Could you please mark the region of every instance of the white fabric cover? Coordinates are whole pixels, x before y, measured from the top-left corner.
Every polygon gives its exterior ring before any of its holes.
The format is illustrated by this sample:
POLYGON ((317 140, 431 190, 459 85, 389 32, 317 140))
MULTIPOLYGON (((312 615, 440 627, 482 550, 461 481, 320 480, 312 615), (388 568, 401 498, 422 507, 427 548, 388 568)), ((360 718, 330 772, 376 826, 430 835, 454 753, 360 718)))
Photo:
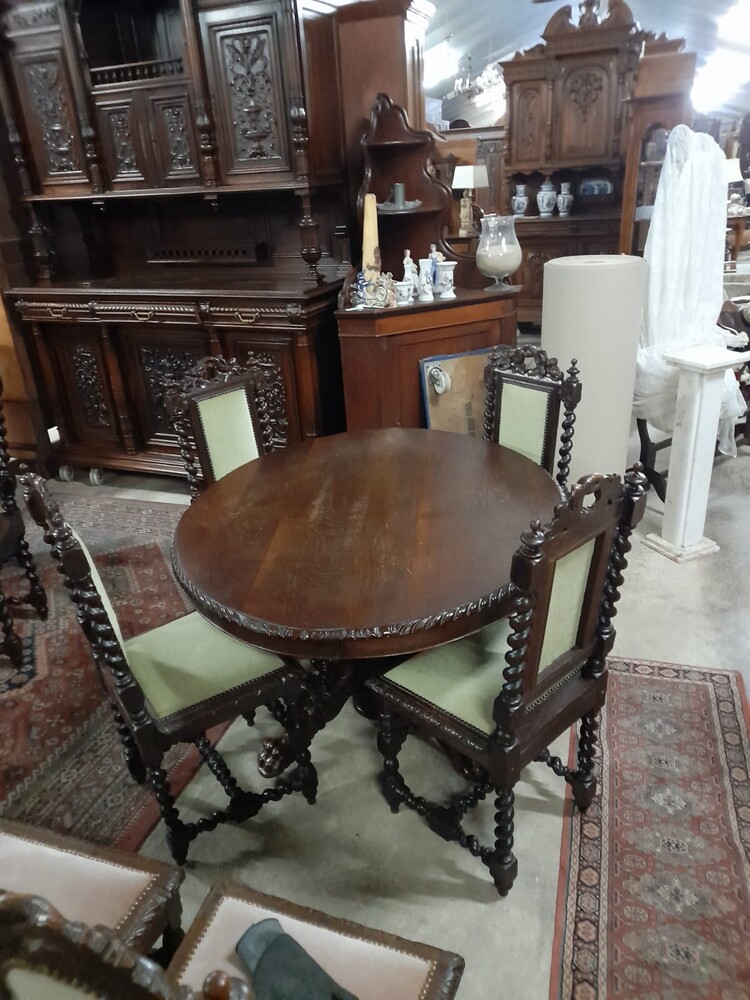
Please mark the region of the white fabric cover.
MULTIPOLYGON (((638 355, 633 412, 660 430, 671 433, 675 416, 679 370, 663 361, 664 351, 700 344, 726 345, 717 322, 724 298, 723 276, 726 218, 725 156, 715 140, 705 133, 695 133, 685 125, 677 125, 670 133, 644 253, 648 266, 644 319, 638 355)), ((733 372, 726 371, 719 430, 719 450, 736 456, 733 427, 746 408, 733 372)))

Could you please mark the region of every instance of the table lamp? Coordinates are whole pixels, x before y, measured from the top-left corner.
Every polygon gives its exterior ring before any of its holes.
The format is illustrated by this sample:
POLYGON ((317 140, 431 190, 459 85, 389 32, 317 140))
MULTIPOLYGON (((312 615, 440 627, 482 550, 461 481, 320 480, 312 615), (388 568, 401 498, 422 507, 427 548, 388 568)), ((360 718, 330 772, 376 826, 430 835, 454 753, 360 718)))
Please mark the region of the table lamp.
POLYGON ((461 201, 459 237, 470 237, 477 234, 477 229, 475 225, 473 216, 474 208, 472 197, 474 190, 480 188, 489 188, 489 183, 487 171, 485 164, 459 165, 455 168, 452 185, 454 190, 463 190, 461 201))

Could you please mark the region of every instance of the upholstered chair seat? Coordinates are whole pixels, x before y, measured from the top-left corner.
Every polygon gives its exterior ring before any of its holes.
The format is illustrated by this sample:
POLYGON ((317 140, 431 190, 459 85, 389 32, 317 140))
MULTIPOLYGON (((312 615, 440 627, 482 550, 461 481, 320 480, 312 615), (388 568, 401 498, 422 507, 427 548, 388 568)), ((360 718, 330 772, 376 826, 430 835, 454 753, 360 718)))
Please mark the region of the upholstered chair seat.
POLYGON ((465 848, 487 865, 500 895, 508 894, 518 871, 513 851, 514 787, 524 766, 537 759, 546 763, 570 783, 576 803, 583 811, 591 804, 596 788, 593 759, 599 715, 606 693, 606 658, 614 641, 613 617, 633 528, 642 514, 645 478, 637 468, 628 473, 624 487, 619 477, 594 475, 580 480, 546 527, 534 520, 512 560, 511 583, 514 599, 512 616, 468 637, 416 655, 367 684, 379 699, 381 720, 378 745, 384 760, 380 789, 394 814, 404 805, 418 812, 438 835, 465 848), (400 772, 398 754, 411 731, 420 732, 448 753, 459 772, 476 783, 471 791, 444 804, 430 802, 412 792, 400 772), (496 795, 495 844, 486 847, 463 829, 463 817, 493 790, 496 795), (550 754, 547 746, 580 719, 578 766, 574 770, 550 754))
POLYGON ((79 840, 0 819, 0 891, 45 897, 67 920, 104 925, 112 929, 127 945, 141 952, 148 951, 165 931, 174 945, 180 935, 180 905, 178 889, 184 874, 179 868, 111 848, 95 846, 79 840))
POLYGON ((457 955, 378 931, 230 883, 219 883, 211 890, 167 971, 174 981, 196 988, 212 970, 224 971, 234 978, 247 980, 247 974, 234 952, 236 943, 249 927, 263 919, 276 918, 282 927, 335 982, 361 1000, 450 1000, 455 994, 465 964, 457 955))

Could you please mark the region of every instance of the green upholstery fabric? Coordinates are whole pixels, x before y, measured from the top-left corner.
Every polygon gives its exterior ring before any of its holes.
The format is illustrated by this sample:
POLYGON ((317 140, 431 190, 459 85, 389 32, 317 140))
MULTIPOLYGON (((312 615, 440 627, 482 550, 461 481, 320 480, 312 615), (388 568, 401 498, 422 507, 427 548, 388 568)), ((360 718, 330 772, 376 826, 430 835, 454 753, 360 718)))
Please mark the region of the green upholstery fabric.
POLYGON ((283 665, 278 657, 227 635, 197 613, 193 613, 128 640, 124 644, 124 650, 131 670, 141 686, 155 716, 162 718, 277 670, 283 665))
POLYGON ((416 655, 384 675, 387 679, 489 735, 495 728, 492 716, 493 704, 501 689, 503 681, 502 672, 506 664, 504 659, 510 627, 508 619, 503 619, 476 634, 416 655))
POLYGON ((88 562, 93 583, 101 599, 103 607, 107 614, 116 636, 121 646, 123 645, 123 638, 117 617, 94 561, 87 547, 78 534, 71 528, 73 536, 79 545, 85 556, 88 562))
POLYGON ((244 385, 195 401, 204 434, 214 477, 217 481, 233 470, 259 457, 259 450, 244 385))
POLYGON ((562 654, 575 646, 596 538, 592 539, 558 560, 555 569, 543 644, 539 664, 540 672, 562 654))
POLYGON ((95 1000, 102 995, 75 985, 71 985, 54 978, 51 974, 21 967, 9 969, 6 978, 6 982, 15 1000, 95 1000))
POLYGON ((498 443, 515 451, 541 465, 544 446, 545 430, 549 400, 549 394, 540 390, 504 382, 502 388, 498 443))

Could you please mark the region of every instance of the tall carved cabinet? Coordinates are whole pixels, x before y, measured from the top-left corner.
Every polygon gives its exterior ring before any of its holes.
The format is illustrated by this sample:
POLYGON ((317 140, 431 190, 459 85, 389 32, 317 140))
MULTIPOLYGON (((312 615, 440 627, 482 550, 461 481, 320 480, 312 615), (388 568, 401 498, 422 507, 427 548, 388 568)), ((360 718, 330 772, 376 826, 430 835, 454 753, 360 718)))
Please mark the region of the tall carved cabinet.
POLYGON ((343 409, 334 309, 346 265, 347 219, 333 6, 316 0, 7 0, 0 9, 0 101, 28 232, 28 279, 5 294, 20 354, 46 426, 58 425, 62 438, 54 459, 62 464, 179 472, 179 456, 163 405, 162 384, 208 353, 239 357, 257 356, 284 386, 291 439, 310 437, 341 427, 343 409))
POLYGON ((625 152, 625 104, 638 68, 640 51, 647 34, 639 29, 625 0, 610 0, 606 17, 599 16, 599 0, 583 0, 578 24, 572 22, 570 5, 553 14, 543 33, 543 42, 502 63, 508 102, 508 125, 504 164, 504 210, 508 212, 514 185, 524 184, 530 201, 526 216, 517 219, 516 232, 524 253, 522 268, 513 280, 523 284, 518 301, 519 321, 540 322, 544 263, 556 257, 587 253, 613 253, 618 246, 625 152), (558 192, 562 181, 568 181, 576 200, 570 217, 540 217, 536 196, 544 180, 549 177, 558 192))

